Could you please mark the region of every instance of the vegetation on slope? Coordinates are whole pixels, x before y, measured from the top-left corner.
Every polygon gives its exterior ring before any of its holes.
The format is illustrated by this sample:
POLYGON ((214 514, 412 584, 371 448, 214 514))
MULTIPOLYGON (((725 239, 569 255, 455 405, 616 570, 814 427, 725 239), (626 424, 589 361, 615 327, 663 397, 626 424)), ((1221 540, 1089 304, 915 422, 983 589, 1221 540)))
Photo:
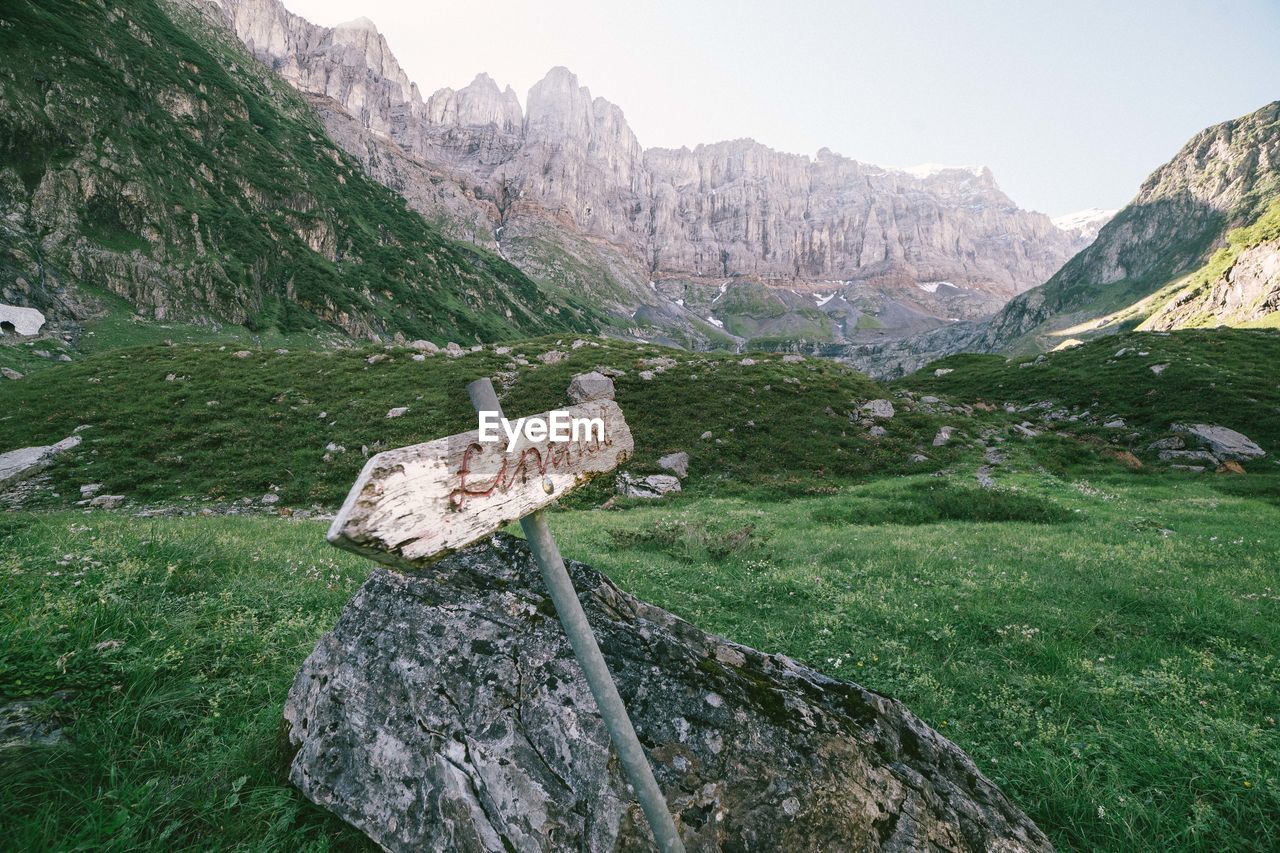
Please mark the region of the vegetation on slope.
POLYGON ((997 355, 956 355, 932 363, 919 372, 897 382, 896 386, 923 393, 945 395, 957 401, 1029 404, 1044 401, 1090 411, 1101 421, 1122 418, 1128 427, 1142 430, 1140 441, 1165 432, 1172 423, 1205 423, 1222 425, 1247 434, 1274 458, 1280 454, 1280 391, 1274 367, 1280 360, 1280 334, 1272 330, 1186 330, 1173 333, 1125 333, 1040 356, 1009 360, 997 355), (1152 366, 1168 365, 1157 375, 1152 366))
POLYGON ((595 325, 591 313, 545 297, 529 279, 501 258, 444 238, 392 192, 371 180, 328 139, 304 101, 252 59, 216 19, 216 10, 189 4, 136 0, 104 6, 83 0, 53 5, 21 0, 0 10, 0 49, 7 59, 0 77, 0 207, 6 212, 0 262, 5 281, 0 298, 32 304, 62 320, 102 311, 95 296, 114 292, 151 317, 230 321, 252 329, 290 332, 332 326, 359 337, 400 332, 412 338, 481 340, 595 325))
MULTIPOLYGON (((885 425, 889 433, 878 439, 848 418, 864 401, 886 396, 888 390, 841 365, 820 359, 788 364, 779 356, 756 355, 752 366, 741 364, 741 356, 688 354, 660 347, 589 338, 575 350, 569 337, 529 340, 500 355, 494 346, 455 359, 438 354, 416 363, 411 349, 374 347, 316 352, 254 351, 240 359, 232 346, 156 346, 103 353, 1 385, 7 414, 0 414, 0 449, 52 443, 84 424, 82 448, 53 469, 54 482, 66 500, 84 483, 103 482, 105 491, 143 502, 257 497, 276 486, 285 505, 338 504, 369 453, 475 428, 476 420, 465 393, 465 383, 483 376, 497 377, 508 412, 530 414, 567 404, 565 393, 572 375, 599 367, 618 369, 617 396, 635 435, 638 451, 631 467, 647 471, 660 454, 682 449, 691 455, 692 489, 810 489, 818 478, 837 480, 912 469, 908 456, 933 438, 936 418, 905 410, 885 425), (536 357, 557 348, 569 354, 562 362, 545 366, 536 357), (405 416, 387 420, 388 410, 408 405, 405 416), (657 371, 652 381, 639 377, 646 367, 657 371)), ((951 451, 944 448, 928 455, 945 460, 951 451)), ((590 494, 599 498, 609 485, 601 483, 590 494)))
POLYGON ((1014 298, 990 323, 984 333, 986 351, 1052 349, 1068 335, 1077 337, 1132 328, 1146 316, 1136 308, 1145 298, 1205 265, 1231 230, 1252 225, 1264 217, 1280 192, 1280 102, 1274 102, 1248 115, 1206 129, 1192 138, 1174 158, 1154 172, 1144 183, 1137 197, 1102 229, 1094 243, 1071 259, 1048 282, 1014 298))
MULTIPOLYGON (((618 511, 578 510, 556 513, 551 522, 565 555, 596 564, 629 590, 729 638, 798 657, 829 673, 896 696, 958 744, 1065 850, 1263 850, 1280 830, 1280 744, 1275 697, 1280 689, 1276 506, 1223 489, 1227 478, 1136 477, 1116 467, 1050 475, 1019 450, 986 506, 975 508, 968 488, 927 475, 844 484, 823 494, 777 499, 709 496, 618 511)), ((0 753, 0 832, 22 849, 348 849, 359 839, 309 804, 286 782, 289 751, 280 734, 281 706, 297 668, 372 566, 325 544, 322 523, 260 518, 140 519, 117 513, 61 512, 0 517, 0 696, 35 699, 42 718, 65 729, 65 742, 0 753)))

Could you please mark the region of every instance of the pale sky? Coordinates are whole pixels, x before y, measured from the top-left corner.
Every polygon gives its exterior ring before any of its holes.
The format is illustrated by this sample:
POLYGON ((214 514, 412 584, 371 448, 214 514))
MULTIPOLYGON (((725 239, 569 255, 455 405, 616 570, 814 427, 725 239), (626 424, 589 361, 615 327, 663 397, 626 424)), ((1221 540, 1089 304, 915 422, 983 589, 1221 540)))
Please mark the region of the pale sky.
POLYGON ((1119 208, 1132 198, 1142 180, 1198 130, 1280 99, 1280 0, 1006 0, 832 0, 702 0, 411 2, 400 0, 283 0, 288 9, 329 27, 362 15, 373 20, 424 97, 442 86, 461 88, 482 70, 517 92, 523 106, 528 89, 554 65, 567 66, 592 93, 620 105, 643 147, 676 147, 748 136, 779 150, 813 155, 822 146, 863 162, 894 166, 934 163, 988 165, 1003 189, 1021 206, 1055 215, 1090 207, 1119 208))

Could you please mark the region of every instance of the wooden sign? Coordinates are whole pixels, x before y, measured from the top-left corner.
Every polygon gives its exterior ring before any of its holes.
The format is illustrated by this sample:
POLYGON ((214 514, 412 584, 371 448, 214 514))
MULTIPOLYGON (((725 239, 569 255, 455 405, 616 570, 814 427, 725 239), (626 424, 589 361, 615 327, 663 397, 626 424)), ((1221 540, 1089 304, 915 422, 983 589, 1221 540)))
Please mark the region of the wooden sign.
MULTIPOLYGON (((368 461, 326 536, 332 544, 388 564, 419 563, 435 560, 477 541, 547 505, 597 475, 613 469, 630 455, 635 443, 618 405, 612 400, 596 400, 557 410, 557 420, 601 419, 604 430, 578 430, 569 441, 552 441, 544 429, 541 437, 523 431, 509 446, 508 434, 497 428, 497 441, 481 442, 478 430, 378 454, 368 461)), ((526 419, 550 423, 552 411, 526 419)))

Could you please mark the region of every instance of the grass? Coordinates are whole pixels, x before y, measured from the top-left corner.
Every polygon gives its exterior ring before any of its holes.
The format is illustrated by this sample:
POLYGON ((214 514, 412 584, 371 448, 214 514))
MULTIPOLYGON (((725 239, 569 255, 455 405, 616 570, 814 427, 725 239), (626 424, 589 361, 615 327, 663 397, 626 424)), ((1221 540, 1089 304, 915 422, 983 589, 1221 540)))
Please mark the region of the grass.
POLYGON ((1163 433, 1172 422, 1215 423, 1246 433, 1274 456, 1280 448, 1280 392, 1273 366, 1280 361, 1280 333, 1271 330, 1182 330, 1174 333, 1129 333, 1116 335, 1045 355, 1039 365, 1027 357, 1009 360, 997 355, 958 355, 936 361, 917 373, 899 380, 894 386, 959 401, 1027 404, 1045 400, 1086 409, 1103 418, 1118 417, 1151 433, 1163 433), (1151 371, 1152 365, 1168 364, 1159 376, 1151 371), (938 369, 951 369, 950 374, 934 375, 938 369))
POLYGON ((66 729, 63 745, 0 751, 0 832, 22 849, 359 849, 363 839, 303 800, 289 785, 280 709, 298 666, 371 568, 326 546, 321 523, 259 517, 146 518, 66 509, 79 483, 98 481, 140 503, 203 504, 280 489, 281 506, 335 505, 370 452, 474 427, 464 383, 483 374, 503 379, 508 412, 535 412, 560 404, 571 375, 598 366, 619 368, 618 397, 638 442, 633 469, 653 471, 657 455, 682 448, 693 457, 683 494, 656 504, 628 500, 600 510, 610 484, 597 481, 574 494, 551 520, 564 554, 597 565, 629 590, 710 630, 897 697, 965 750, 1064 850, 1266 850, 1280 833, 1280 559, 1280 472, 1275 471, 1280 387, 1268 372, 1280 336, 1261 331, 1131 334, 1055 353, 1030 368, 993 356, 960 356, 886 388, 830 361, 683 353, 599 339, 545 338, 453 359, 378 348, 279 353, 200 343, 106 351, 0 386, 0 448, 59 439, 83 422, 85 443, 52 470, 51 510, 0 515, 0 700, 38 699, 38 712, 66 729), (1105 457, 1079 424, 1026 441, 1007 428, 1027 416, 999 407, 1047 400, 1125 417, 1145 441, 1175 420, 1208 420, 1241 429, 1270 451, 1243 476, 1187 475, 1147 467, 1135 472, 1105 457), (848 417, 864 400, 890 395, 899 411, 878 440, 848 417), (1006 438, 991 491, 972 485, 982 452, 971 437, 991 430, 1006 438), (898 392, 998 405, 972 414, 912 410, 898 392), (959 431, 947 448, 930 446, 940 423, 959 431), (656 357, 672 361, 650 381, 639 378, 656 357), (546 366, 536 356, 555 348, 569 356, 546 366), (905 456, 923 449, 932 460, 916 467, 905 456), (394 405, 411 407, 402 419, 384 418, 394 405), (348 448, 323 460, 327 442, 348 448))
MULTIPOLYGON (((78 485, 94 482, 139 502, 217 501, 258 496, 275 486, 286 505, 337 504, 355 479, 366 454, 475 428, 475 417, 465 394, 465 383, 485 375, 511 381, 503 402, 508 412, 531 414, 567 404, 565 392, 572 375, 601 366, 621 369, 617 396, 640 447, 632 467, 652 471, 657 456, 679 449, 690 453, 695 492, 808 490, 843 480, 909 468, 906 457, 933 437, 936 418, 905 411, 888 424, 889 435, 875 440, 846 416, 863 401, 888 394, 888 389, 836 363, 815 360, 789 365, 778 356, 756 355, 754 366, 740 365, 741 356, 686 354, 664 348, 594 339, 574 350, 571 338, 548 337, 521 344, 506 356, 491 348, 455 359, 439 355, 414 363, 409 350, 375 348, 279 353, 254 349, 248 358, 237 358, 235 345, 156 346, 109 352, 43 370, 38 376, 0 386, 7 414, 0 414, 0 449, 56 442, 84 424, 82 452, 70 454, 51 471, 59 494, 78 497, 78 485), (644 358, 669 358, 674 365, 651 381, 640 379, 644 358), (543 366, 536 356, 556 348, 570 355, 561 363, 543 366), (388 421, 389 408, 408 405, 406 416, 388 421), (346 449, 324 458, 330 443, 346 449), (512 360, 527 356, 528 366, 512 360)), ((610 485, 601 482, 586 492, 592 500, 602 500, 610 485)), ((951 453, 929 451, 940 463, 951 453)))
MULTIPOLYGON (((1138 477, 1099 467, 1060 478, 1038 469, 1033 446, 1012 455, 999 488, 975 505, 968 487, 925 475, 844 485, 834 493, 805 497, 695 497, 619 511, 573 510, 557 512, 551 521, 564 553, 600 566, 626 588, 711 630, 766 650, 783 652, 898 698, 957 743, 1065 850, 1259 850, 1280 834, 1280 735, 1276 727, 1280 636, 1277 505, 1219 488, 1220 479, 1138 477)), ((5 757, 0 780, 5 836, 20 848, 168 849, 183 846, 318 849, 358 847, 358 837, 304 802, 286 783, 288 751, 280 736, 281 703, 299 664, 370 568, 368 564, 327 547, 320 523, 248 518, 136 519, 117 514, 62 512, 4 518, 0 692, 10 697, 68 691, 45 707, 67 726, 68 744, 5 757)))
POLYGON ((121 516, 65 514, 0 517, 0 601, 0 693, 9 699, 38 698, 40 716, 65 725, 66 744, 45 749, 0 751, 0 824, 8 850, 167 850, 192 847, 279 850, 365 849, 371 847, 354 831, 303 799, 287 782, 288 747, 282 732, 281 705, 299 664, 366 575, 367 563, 319 546, 319 527, 240 518, 145 522, 121 516))

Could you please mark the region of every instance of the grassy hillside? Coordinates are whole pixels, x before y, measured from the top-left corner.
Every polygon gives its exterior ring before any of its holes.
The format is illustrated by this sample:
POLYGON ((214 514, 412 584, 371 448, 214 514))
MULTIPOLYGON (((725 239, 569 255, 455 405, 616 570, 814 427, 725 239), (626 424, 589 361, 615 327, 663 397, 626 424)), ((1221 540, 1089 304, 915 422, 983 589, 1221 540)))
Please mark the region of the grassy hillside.
POLYGON ((7 59, 0 74, 0 267, 0 299, 34 305, 60 321, 117 310, 106 294, 118 295, 149 318, 231 322, 255 332, 335 328, 362 337, 402 332, 410 338, 492 340, 555 330, 593 328, 593 314, 546 296, 510 263, 473 247, 445 239, 391 191, 372 181, 329 140, 303 100, 249 56, 232 34, 219 26, 213 7, 160 0, 129 0, 104 6, 83 0, 55 4, 18 0, 0 9, 0 49, 7 59))
MULTIPOLYGON (((573 374, 607 366, 624 372, 616 381, 618 399, 635 434, 638 451, 631 467, 647 471, 660 454, 683 449, 692 457, 690 489, 808 490, 826 478, 838 480, 911 469, 907 456, 923 447, 938 461, 953 451, 928 448, 938 422, 932 415, 902 410, 879 439, 847 417, 865 401, 887 395, 887 389, 840 365, 815 359, 790 365, 779 356, 755 355, 755 365, 741 365, 742 356, 688 354, 659 347, 594 339, 574 350, 571 337, 527 341, 502 356, 492 347, 454 359, 440 354, 415 363, 410 349, 373 347, 319 352, 255 350, 246 358, 236 357, 234 345, 158 346, 107 352, 0 385, 8 414, 0 415, 0 448, 55 442, 85 424, 82 448, 53 469, 54 483, 64 496, 78 495, 77 485, 94 482, 137 501, 217 501, 261 494, 275 486, 286 505, 338 504, 369 453, 475 428, 475 416, 465 395, 465 383, 483 376, 497 377, 508 412, 530 414, 566 404, 565 391, 573 374), (638 375, 654 357, 672 365, 647 382, 638 375), (554 348, 569 353, 563 362, 545 366, 536 357, 554 348), (389 408, 409 406, 406 416, 387 420, 389 408), (346 449, 324 460, 330 442, 346 449)), ((609 486, 601 483, 591 495, 599 497, 609 486)))
POLYGON ((1044 401, 1090 411, 1099 423, 1121 417, 1129 427, 1141 429, 1140 441, 1165 432, 1173 422, 1210 423, 1233 428, 1250 436, 1274 458, 1280 455, 1280 389, 1274 368, 1280 361, 1280 333, 1274 331, 1217 329, 1156 333, 1133 332, 1113 336, 1034 358, 1022 357, 1010 360, 998 355, 957 355, 940 360, 894 384, 920 393, 944 395, 959 401, 1028 404, 1044 401), (1160 374, 1153 373, 1151 366, 1168 365, 1160 374), (937 369, 953 371, 937 377, 937 369))
MULTIPOLYGON (((1071 259, 1046 283, 1014 298, 988 323, 982 344, 985 350, 1025 352, 1052 349, 1069 337, 1085 337, 1134 328, 1161 304, 1147 299, 1211 264, 1216 251, 1228 244, 1228 232, 1253 226, 1265 218, 1280 194, 1280 102, 1273 102, 1248 115, 1210 127, 1193 137, 1172 159, 1147 177, 1137 196, 1102 229, 1094 243, 1071 259)), ((1248 322, 1239 317, 1222 317, 1219 322, 1238 326, 1248 322)))

